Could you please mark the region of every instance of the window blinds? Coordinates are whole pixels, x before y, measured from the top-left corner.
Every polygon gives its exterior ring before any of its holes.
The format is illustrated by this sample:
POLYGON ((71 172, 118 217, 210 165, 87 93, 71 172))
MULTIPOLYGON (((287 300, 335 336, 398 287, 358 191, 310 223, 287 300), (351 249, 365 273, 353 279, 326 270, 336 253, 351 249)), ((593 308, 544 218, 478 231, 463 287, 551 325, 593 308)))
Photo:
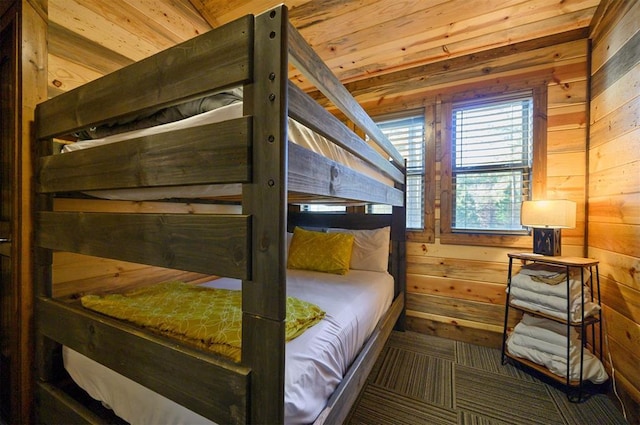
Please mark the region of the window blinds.
POLYGON ((520 221, 520 211, 521 201, 529 199, 531 183, 533 102, 531 94, 480 103, 455 104, 453 109, 452 150, 452 186, 453 190, 452 203, 452 231, 523 231, 520 221))
MULTIPOLYGON (((385 119, 377 121, 378 126, 407 162, 407 190, 406 197, 407 229, 422 229, 424 225, 424 176, 425 170, 424 151, 424 115, 420 113, 416 115, 385 119)), ((390 213, 391 207, 375 205, 370 208, 371 213, 390 213)))

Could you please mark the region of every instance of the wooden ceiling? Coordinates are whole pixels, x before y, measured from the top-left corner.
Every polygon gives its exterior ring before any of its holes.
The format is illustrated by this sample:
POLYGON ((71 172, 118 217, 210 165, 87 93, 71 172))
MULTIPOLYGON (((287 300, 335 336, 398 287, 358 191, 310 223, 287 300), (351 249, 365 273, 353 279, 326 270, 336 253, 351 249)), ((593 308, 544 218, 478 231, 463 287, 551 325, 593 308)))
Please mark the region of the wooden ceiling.
MULTIPOLYGON (((344 83, 376 78, 390 73, 532 40, 587 28, 601 0, 301 0, 286 0, 291 22, 344 83)), ((63 92, 249 13, 259 13, 280 3, 273 0, 49 0, 49 61, 48 66, 50 97, 63 92)), ((309 85, 292 70, 290 76, 305 90, 309 85)))

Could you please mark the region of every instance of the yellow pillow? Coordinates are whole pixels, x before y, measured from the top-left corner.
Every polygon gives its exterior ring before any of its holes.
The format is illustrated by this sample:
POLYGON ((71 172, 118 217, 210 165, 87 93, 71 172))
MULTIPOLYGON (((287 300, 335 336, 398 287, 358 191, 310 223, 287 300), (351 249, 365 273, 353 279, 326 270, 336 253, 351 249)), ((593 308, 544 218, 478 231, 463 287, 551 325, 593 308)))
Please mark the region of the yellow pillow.
POLYGON ((350 262, 354 238, 352 234, 334 233, 329 233, 309 231, 295 227, 289 251, 287 267, 293 269, 298 269, 318 271, 337 274, 345 274, 349 269, 350 262))

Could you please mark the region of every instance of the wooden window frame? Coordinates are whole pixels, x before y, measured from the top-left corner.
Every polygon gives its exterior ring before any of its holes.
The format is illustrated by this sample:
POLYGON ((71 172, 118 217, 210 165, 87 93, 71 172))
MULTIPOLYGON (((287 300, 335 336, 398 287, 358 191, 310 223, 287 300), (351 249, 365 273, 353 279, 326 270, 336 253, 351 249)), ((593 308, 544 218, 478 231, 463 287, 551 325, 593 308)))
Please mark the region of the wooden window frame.
MULTIPOLYGON (((407 234, 412 233, 422 234, 427 224, 426 220, 427 216, 425 211, 427 204, 428 206, 426 195, 427 176, 428 168, 430 163, 426 156, 428 154, 427 149, 426 141, 428 121, 427 120, 427 115, 424 108, 407 108, 407 109, 400 111, 388 113, 381 115, 375 116, 374 121, 378 124, 388 121, 399 119, 418 117, 421 117, 423 121, 422 142, 424 146, 423 147, 422 169, 420 174, 409 174, 407 169, 407 177, 411 175, 412 176, 420 175, 422 179, 421 187, 422 191, 422 228, 411 228, 407 226, 406 230, 407 234)), ((408 207, 406 204, 405 206, 408 211, 408 207)), ((434 161, 432 157, 430 161, 434 161)), ((404 201, 408 203, 408 199, 404 201)), ((365 211, 369 211, 368 207, 365 211)))
MULTIPOLYGON (((442 151, 441 166, 440 217, 440 243, 449 244, 512 247, 527 247, 531 245, 531 236, 503 234, 497 233, 452 232, 452 202, 451 197, 453 192, 452 173, 452 112, 454 103, 472 98, 485 97, 490 100, 495 95, 488 89, 486 94, 476 92, 456 94, 447 99, 442 99, 441 108, 441 147, 442 151)), ((546 85, 531 87, 533 100, 533 155, 531 199, 540 199, 546 192, 547 156, 547 89, 546 85)))
POLYGON ((436 212, 438 187, 437 168, 438 154, 436 146, 438 141, 439 111, 435 96, 430 95, 423 98, 404 103, 399 107, 389 107, 371 108, 367 110, 372 117, 378 117, 410 110, 423 110, 424 116, 424 165, 425 169, 423 181, 424 216, 423 221, 424 229, 407 229, 406 234, 407 241, 411 242, 432 244, 436 242, 437 227, 436 222, 436 212))

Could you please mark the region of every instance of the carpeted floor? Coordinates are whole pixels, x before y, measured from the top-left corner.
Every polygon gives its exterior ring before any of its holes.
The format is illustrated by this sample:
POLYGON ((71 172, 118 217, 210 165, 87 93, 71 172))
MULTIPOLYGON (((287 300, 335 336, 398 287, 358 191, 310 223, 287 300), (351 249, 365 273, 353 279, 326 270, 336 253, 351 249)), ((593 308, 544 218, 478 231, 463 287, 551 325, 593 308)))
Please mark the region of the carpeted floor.
POLYGON ((628 424, 608 396, 600 392, 590 393, 582 403, 570 403, 562 386, 555 385, 547 379, 542 380, 511 364, 502 365, 500 350, 493 349, 411 332, 393 332, 350 415, 348 423, 352 425, 402 425, 434 424, 453 425, 528 425, 534 424, 601 425, 628 424))

